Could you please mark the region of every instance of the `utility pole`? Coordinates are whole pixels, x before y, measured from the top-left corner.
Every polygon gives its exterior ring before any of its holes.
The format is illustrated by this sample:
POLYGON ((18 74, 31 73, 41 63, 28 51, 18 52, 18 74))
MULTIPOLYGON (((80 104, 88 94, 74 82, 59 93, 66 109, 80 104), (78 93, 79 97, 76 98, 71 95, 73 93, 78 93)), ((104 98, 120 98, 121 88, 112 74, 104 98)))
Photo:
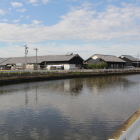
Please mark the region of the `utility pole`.
POLYGON ((138 62, 137 67, 139 67, 140 63, 139 56, 139 52, 138 55, 138 62))
POLYGON ((26 71, 27 59, 28 49, 27 45, 24 45, 25 49, 25 69, 26 71))
POLYGON ((35 69, 37 70, 37 55, 38 49, 36 48, 33 49, 36 51, 36 65, 35 69))

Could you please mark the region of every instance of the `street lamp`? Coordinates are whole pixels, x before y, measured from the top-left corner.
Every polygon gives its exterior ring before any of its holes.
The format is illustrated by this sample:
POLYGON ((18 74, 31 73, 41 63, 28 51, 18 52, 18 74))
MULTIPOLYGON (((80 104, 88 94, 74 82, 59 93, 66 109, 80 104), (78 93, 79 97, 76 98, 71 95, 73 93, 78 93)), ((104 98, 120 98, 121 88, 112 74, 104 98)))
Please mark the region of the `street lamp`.
POLYGON ((36 65, 35 69, 37 70, 37 55, 38 49, 36 48, 33 49, 36 51, 36 65))

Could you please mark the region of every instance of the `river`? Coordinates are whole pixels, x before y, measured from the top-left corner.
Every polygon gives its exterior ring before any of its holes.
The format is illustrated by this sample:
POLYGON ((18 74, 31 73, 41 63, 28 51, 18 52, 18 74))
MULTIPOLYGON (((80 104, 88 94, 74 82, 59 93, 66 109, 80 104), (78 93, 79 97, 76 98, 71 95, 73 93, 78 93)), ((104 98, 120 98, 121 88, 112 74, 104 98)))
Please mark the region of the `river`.
POLYGON ((4 86, 0 86, 0 140, 104 140, 122 124, 126 120, 140 107, 140 75, 139 74, 135 75, 107 76, 94 77, 86 78, 81 78, 58 80, 17 84, 10 85, 4 86))

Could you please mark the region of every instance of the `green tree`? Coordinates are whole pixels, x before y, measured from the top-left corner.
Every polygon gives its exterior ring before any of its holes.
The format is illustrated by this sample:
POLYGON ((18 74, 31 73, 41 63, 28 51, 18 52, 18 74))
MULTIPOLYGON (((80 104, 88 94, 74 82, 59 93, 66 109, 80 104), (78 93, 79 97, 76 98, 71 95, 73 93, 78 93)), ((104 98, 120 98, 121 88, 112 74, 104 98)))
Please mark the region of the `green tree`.
POLYGON ((104 62, 99 62, 101 63, 97 64, 97 68, 99 69, 103 69, 107 67, 107 64, 104 62))
POLYGON ((96 69, 96 65, 92 63, 88 63, 90 64, 87 64, 87 68, 90 69, 96 69))

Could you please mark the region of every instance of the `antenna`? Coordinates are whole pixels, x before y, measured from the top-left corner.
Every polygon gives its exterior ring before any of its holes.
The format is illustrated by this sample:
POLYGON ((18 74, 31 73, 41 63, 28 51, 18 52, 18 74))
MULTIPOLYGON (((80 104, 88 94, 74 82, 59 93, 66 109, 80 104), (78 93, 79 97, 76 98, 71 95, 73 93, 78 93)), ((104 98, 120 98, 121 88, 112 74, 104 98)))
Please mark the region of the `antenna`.
POLYGON ((139 59, 139 52, 138 55, 137 67, 139 67, 140 60, 139 59))
POLYGON ((73 52, 67 52, 66 55, 67 56, 73 55, 73 52))

